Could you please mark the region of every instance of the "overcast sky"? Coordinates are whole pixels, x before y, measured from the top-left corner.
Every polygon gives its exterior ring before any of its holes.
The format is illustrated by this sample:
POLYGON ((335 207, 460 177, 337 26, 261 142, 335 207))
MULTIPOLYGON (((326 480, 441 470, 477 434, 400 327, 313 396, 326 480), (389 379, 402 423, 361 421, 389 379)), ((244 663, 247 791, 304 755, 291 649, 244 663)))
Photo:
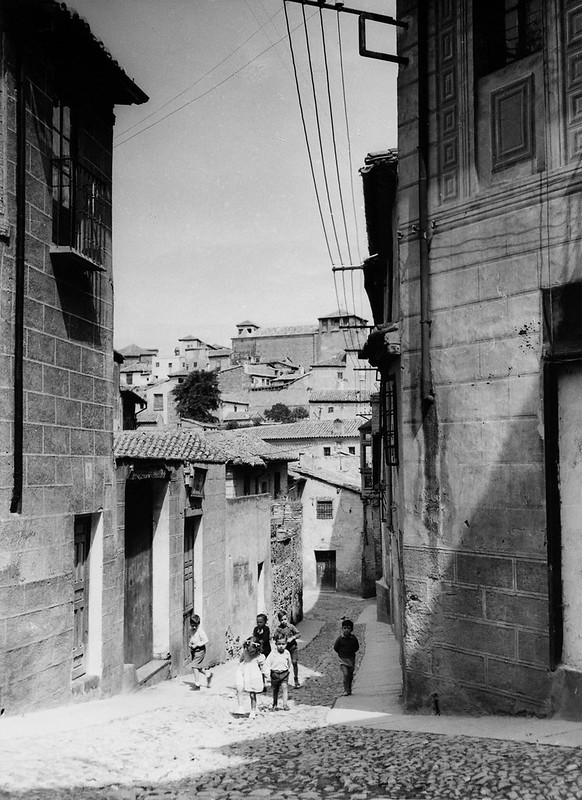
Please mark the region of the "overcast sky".
MULTIPOLYGON (((330 218, 300 5, 287 5, 301 88, 310 145, 332 257, 331 261, 319 216, 296 91, 282 0, 68 0, 133 80, 150 96, 147 105, 116 108, 114 163, 114 223, 115 343, 118 348, 133 343, 170 352, 179 337, 190 333, 212 343, 229 344, 237 322, 249 318, 263 327, 315 323, 318 316, 338 308, 331 266, 350 263, 367 256, 359 169, 367 153, 396 147, 395 64, 363 58, 357 54, 357 17, 341 13, 342 78, 336 12, 322 11, 327 49, 323 52, 319 9, 306 7, 325 167, 336 232, 330 218), (325 55, 330 79, 334 128, 330 124, 325 55), (342 197, 337 191, 339 169, 342 197)), ((360 272, 336 273, 340 304, 370 319, 360 272)), ((393 47, 393 29, 378 25, 368 28, 373 50, 393 47)), ((354 0, 345 5, 393 15, 393 0, 354 0)))

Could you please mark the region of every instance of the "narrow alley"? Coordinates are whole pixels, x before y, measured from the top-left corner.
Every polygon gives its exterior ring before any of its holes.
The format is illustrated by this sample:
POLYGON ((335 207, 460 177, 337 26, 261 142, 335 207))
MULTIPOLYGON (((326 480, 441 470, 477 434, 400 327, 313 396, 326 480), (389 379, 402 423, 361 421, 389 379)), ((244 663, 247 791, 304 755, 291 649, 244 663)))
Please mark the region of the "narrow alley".
POLYGON ((269 713, 269 694, 260 695, 257 720, 235 717, 234 662, 216 667, 211 689, 193 693, 189 674, 133 694, 0 720, 1 797, 31 800, 174 798, 204 798, 222 800, 251 797, 318 799, 419 798, 504 798, 522 800, 582 798, 582 772, 580 762, 581 725, 562 721, 403 715, 397 704, 398 684, 390 681, 389 659, 398 658, 389 626, 375 622, 374 606, 368 601, 339 594, 321 594, 299 627, 303 638, 300 660, 301 689, 291 691, 291 710, 269 713), (341 678, 332 646, 342 616, 353 617, 362 647, 352 697, 341 697, 341 678))

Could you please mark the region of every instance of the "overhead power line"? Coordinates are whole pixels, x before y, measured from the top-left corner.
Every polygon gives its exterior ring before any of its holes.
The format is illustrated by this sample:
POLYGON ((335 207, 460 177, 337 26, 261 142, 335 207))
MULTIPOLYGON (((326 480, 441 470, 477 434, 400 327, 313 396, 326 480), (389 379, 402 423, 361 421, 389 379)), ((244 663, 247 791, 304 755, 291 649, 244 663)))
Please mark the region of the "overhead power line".
MULTIPOLYGON (((207 90, 188 101, 157 120, 142 128, 122 141, 114 144, 114 147, 120 147, 150 129, 154 127, 195 102, 207 96, 223 85, 238 74, 256 60, 289 37, 288 33, 276 41, 271 44, 252 58, 247 61, 243 65, 207 90)), ((291 32, 302 26, 299 23, 291 32)))

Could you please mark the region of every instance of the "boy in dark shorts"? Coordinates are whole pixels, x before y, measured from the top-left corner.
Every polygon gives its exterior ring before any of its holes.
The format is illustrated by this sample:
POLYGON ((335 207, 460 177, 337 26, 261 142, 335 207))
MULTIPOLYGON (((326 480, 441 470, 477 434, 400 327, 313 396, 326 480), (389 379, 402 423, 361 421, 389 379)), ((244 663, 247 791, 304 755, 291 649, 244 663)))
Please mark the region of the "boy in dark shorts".
POLYGON ((279 626, 275 629, 273 638, 276 640, 280 638, 284 639, 286 643, 286 648, 290 655, 293 668, 295 688, 299 688, 300 684, 298 678, 298 648, 297 641, 300 636, 298 629, 293 624, 288 621, 288 616, 286 612, 280 611, 278 614, 279 626))
POLYGON ((357 638, 353 633, 354 626, 352 621, 348 619, 343 619, 341 625, 342 629, 342 633, 336 640, 333 647, 339 657, 343 680, 344 695, 351 695, 352 691, 352 685, 355 667, 355 661, 356 653, 359 649, 359 642, 357 638))
POLYGON ((282 710, 288 710, 288 682, 290 671, 292 665, 290 653, 286 648, 286 643, 285 638, 281 637, 275 640, 275 649, 270 654, 266 660, 264 666, 264 672, 270 675, 271 684, 273 693, 273 698, 272 711, 278 710, 278 702, 279 692, 281 689, 282 701, 282 710))

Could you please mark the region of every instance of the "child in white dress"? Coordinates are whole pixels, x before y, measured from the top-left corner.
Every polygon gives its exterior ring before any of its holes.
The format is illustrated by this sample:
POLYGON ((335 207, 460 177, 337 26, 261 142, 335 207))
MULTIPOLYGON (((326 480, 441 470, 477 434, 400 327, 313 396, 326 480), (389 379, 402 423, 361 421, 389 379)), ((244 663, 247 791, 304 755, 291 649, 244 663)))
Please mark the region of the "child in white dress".
POLYGON ((250 697, 251 706, 250 719, 254 719, 256 715, 256 694, 263 691, 263 678, 262 667, 266 657, 261 652, 261 644, 255 637, 251 636, 244 642, 236 675, 236 686, 238 705, 237 714, 244 714, 243 701, 243 693, 247 692, 250 697))

